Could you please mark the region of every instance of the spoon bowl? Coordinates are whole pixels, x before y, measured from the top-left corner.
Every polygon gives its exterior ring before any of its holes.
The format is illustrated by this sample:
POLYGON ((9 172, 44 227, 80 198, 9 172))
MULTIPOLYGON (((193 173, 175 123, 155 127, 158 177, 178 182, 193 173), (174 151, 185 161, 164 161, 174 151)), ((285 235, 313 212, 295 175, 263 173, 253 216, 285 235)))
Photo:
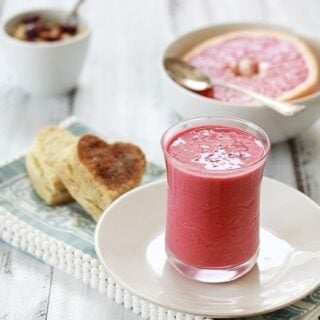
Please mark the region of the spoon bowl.
POLYGON ((211 88, 212 86, 210 79, 202 72, 198 69, 189 64, 188 64, 181 60, 177 58, 172 58, 170 57, 165 59, 164 64, 165 67, 170 76, 178 83, 185 87, 185 88, 189 89, 193 91, 202 91, 211 88))

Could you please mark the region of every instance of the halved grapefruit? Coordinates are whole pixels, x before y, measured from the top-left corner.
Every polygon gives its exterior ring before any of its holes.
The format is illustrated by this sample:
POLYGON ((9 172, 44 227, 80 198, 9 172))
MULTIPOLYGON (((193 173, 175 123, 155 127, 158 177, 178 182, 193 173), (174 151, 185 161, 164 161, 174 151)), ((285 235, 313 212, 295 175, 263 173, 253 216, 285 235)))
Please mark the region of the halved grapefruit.
MULTIPOLYGON (((316 56, 304 40, 290 33, 268 30, 251 30, 247 29, 223 34, 209 39, 197 45, 183 55, 182 59, 190 63, 203 71, 212 79, 223 80, 238 84, 271 97, 284 101, 296 99, 313 93, 318 89, 319 81, 319 65, 316 56)), ((221 87, 214 87, 214 98, 219 100, 238 103, 247 103, 253 101, 249 97, 233 90, 221 87)))

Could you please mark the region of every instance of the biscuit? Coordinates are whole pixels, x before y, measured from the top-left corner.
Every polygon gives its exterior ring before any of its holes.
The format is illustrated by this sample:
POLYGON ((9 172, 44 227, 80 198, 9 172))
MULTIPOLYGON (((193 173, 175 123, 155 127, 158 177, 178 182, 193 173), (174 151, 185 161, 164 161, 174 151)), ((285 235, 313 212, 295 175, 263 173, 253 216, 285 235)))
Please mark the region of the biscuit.
POLYGON ((85 135, 79 139, 77 144, 71 146, 66 149, 58 165, 58 172, 62 181, 72 196, 97 221, 102 213, 110 204, 114 200, 122 194, 138 185, 144 173, 146 166, 145 156, 139 147, 130 143, 118 142, 110 144, 93 135, 85 135))
POLYGON ((58 160, 65 148, 71 145, 76 145, 78 138, 65 129, 60 127, 48 126, 39 131, 35 139, 31 148, 27 153, 25 162, 27 171, 28 174, 35 191, 48 205, 53 205, 60 204, 72 201, 72 197, 62 182, 57 173, 57 166, 58 160))

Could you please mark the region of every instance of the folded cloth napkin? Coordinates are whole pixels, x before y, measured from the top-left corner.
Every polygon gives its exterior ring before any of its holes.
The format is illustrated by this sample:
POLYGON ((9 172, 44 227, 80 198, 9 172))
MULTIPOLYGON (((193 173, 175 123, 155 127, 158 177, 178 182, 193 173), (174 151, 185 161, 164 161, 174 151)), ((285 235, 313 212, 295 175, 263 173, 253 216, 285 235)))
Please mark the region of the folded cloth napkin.
MULTIPOLYGON (((186 315, 173 310, 167 310, 161 307, 147 302, 117 285, 111 277, 107 275, 96 258, 93 241, 95 223, 89 215, 85 213, 81 207, 75 203, 52 207, 46 206, 42 200, 35 194, 26 173, 23 155, 0 166, 0 239, 44 261, 49 264, 67 272, 105 294, 110 298, 139 314, 144 318, 157 319, 193 319, 202 320, 206 318, 193 315, 186 315)), ((298 319, 315 320, 320 316, 320 288, 307 297, 291 306, 275 312, 261 316, 248 318, 252 320, 294 320, 298 319)), ((149 163, 142 183, 151 182, 164 176, 164 170, 160 167, 149 163)), ((92 130, 73 119, 69 119, 63 125, 76 135, 81 135, 92 130)))

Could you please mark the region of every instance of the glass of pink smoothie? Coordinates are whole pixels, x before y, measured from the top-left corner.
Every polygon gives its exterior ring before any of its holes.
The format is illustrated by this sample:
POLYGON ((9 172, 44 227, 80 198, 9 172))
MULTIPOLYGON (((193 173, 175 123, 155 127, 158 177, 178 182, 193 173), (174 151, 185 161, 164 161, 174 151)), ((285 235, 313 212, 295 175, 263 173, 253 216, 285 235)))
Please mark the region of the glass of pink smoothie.
POLYGON ((167 255, 170 262, 179 272, 188 277, 199 281, 216 283, 230 281, 240 277, 246 273, 255 265, 259 250, 259 220, 260 188, 266 159, 270 150, 270 142, 266 133, 256 125, 244 120, 228 117, 208 117, 184 121, 168 129, 164 134, 161 142, 165 157, 167 172, 167 191, 168 195, 167 206, 166 234, 165 238, 167 255))

